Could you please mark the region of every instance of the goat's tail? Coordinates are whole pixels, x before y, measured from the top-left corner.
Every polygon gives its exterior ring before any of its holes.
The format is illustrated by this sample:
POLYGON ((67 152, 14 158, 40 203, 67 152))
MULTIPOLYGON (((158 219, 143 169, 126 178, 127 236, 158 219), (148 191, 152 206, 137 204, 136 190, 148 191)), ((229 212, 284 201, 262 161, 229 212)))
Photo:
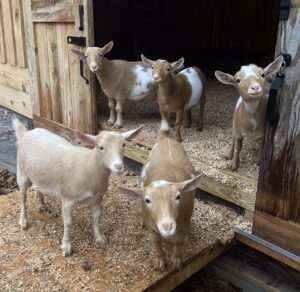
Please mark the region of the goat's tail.
POLYGON ((18 140, 22 139, 22 138, 27 131, 28 131, 26 127, 16 118, 14 118, 12 122, 13 123, 13 127, 14 127, 17 139, 18 140))

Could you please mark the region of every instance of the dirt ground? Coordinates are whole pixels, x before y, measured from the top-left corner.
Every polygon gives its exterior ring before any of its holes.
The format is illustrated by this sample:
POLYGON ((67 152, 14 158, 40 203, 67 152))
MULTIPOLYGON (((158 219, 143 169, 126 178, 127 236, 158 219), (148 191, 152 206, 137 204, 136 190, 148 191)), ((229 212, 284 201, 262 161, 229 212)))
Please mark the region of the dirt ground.
MULTIPOLYGON (((36 210, 32 193, 28 194, 27 207, 29 218, 29 228, 25 231, 21 231, 18 224, 19 208, 17 192, 6 195, 0 196, 0 283, 1 291, 93 291, 139 291, 160 278, 167 273, 155 272, 152 265, 153 251, 147 231, 140 226, 140 207, 137 201, 128 201, 117 191, 117 187, 121 185, 131 187, 140 185, 138 173, 127 171, 125 175, 111 178, 109 189, 103 200, 103 216, 102 225, 109 242, 108 244, 102 247, 97 247, 93 239, 90 212, 83 205, 74 209, 74 222, 71 233, 74 254, 70 257, 65 258, 61 255, 60 246, 63 230, 59 200, 52 197, 46 197, 47 211, 41 214, 36 210)), ((196 200, 190 233, 186 241, 184 256, 185 260, 207 246, 219 241, 225 242, 232 239, 235 227, 250 231, 251 225, 229 208, 213 203, 206 203, 196 200)))
MULTIPOLYGON (((256 192, 256 183, 258 176, 259 166, 256 165, 256 158, 258 154, 258 144, 247 139, 244 139, 243 146, 240 157, 241 159, 240 167, 237 172, 231 172, 228 168, 229 162, 220 157, 228 151, 231 142, 232 120, 234 110, 238 96, 237 90, 233 87, 224 85, 215 80, 209 80, 207 88, 207 101, 205 109, 204 124, 204 130, 200 132, 196 130, 196 124, 199 108, 193 108, 193 123, 191 128, 182 128, 183 145, 197 171, 206 175, 229 186, 242 190, 251 196, 255 196, 256 192), (240 179, 241 177, 246 179, 240 179)), ((125 129, 132 129, 141 124, 146 125, 143 131, 140 135, 142 139, 155 143, 160 122, 160 116, 158 110, 158 106, 154 100, 143 100, 138 102, 128 102, 124 111, 124 121, 125 129)), ((106 122, 108 114, 107 98, 98 93, 99 104, 98 116, 100 121, 104 128, 111 128, 106 126, 106 122)), ((145 148, 141 147, 142 150, 147 151, 145 148)))

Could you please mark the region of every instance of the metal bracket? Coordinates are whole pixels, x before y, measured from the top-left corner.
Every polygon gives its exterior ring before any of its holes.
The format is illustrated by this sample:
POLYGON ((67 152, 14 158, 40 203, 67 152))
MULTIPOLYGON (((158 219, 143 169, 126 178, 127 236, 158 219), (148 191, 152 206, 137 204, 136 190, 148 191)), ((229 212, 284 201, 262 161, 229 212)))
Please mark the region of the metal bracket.
POLYGON ((285 64, 285 67, 289 67, 291 63, 292 57, 292 56, 293 55, 289 54, 282 53, 281 55, 283 56, 285 64))
POLYGON ((86 45, 86 38, 84 37, 78 37, 72 36, 68 36, 67 39, 67 43, 69 44, 73 44, 78 46, 85 47, 86 45))
POLYGON ((84 29, 83 19, 84 13, 84 5, 79 5, 78 8, 79 18, 80 22, 79 27, 79 31, 83 31, 84 29))
POLYGON ((86 82, 86 84, 89 84, 89 80, 84 76, 84 66, 83 65, 84 61, 81 57, 80 60, 80 75, 86 82))
POLYGON ((278 19, 283 20, 288 20, 289 16, 290 8, 290 0, 281 0, 280 3, 280 18, 278 19))

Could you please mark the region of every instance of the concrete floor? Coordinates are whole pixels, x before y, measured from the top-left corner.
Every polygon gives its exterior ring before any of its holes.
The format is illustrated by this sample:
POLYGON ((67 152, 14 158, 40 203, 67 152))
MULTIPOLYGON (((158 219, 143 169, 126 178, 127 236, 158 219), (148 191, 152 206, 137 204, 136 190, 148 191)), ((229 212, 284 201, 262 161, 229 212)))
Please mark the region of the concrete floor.
POLYGON ((27 127, 31 127, 31 122, 30 120, 4 108, 0 106, 0 167, 5 168, 14 173, 16 172, 16 138, 12 124, 12 119, 16 117, 21 121, 24 122, 27 127))

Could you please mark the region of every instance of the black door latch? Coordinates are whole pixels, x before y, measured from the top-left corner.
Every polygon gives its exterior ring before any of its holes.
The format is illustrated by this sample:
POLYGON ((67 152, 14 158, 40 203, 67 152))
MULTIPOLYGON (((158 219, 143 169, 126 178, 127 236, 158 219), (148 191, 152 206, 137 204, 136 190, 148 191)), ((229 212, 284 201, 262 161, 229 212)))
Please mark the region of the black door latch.
POLYGON ((78 37, 72 36, 68 36, 67 39, 67 43, 69 44, 73 44, 78 46, 85 47, 86 45, 86 38, 84 37, 78 37))

